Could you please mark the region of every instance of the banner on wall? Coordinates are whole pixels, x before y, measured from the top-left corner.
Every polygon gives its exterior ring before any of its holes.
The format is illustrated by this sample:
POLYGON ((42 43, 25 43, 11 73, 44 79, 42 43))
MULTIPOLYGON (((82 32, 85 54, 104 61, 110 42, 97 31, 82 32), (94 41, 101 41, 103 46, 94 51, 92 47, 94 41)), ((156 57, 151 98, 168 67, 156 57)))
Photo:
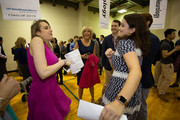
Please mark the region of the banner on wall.
POLYGON ((166 16, 167 2, 167 0, 150 0, 150 6, 149 13, 152 15, 153 19, 153 24, 152 24, 150 29, 164 29, 166 16))
POLYGON ((108 29, 109 27, 109 20, 110 6, 110 0, 99 0, 99 27, 103 29, 108 29))
POLYGON ((29 21, 34 20, 41 19, 40 9, 39 0, 0 0, 1 4, 1 7, 4 21, 5 20, 25 20, 29 21))

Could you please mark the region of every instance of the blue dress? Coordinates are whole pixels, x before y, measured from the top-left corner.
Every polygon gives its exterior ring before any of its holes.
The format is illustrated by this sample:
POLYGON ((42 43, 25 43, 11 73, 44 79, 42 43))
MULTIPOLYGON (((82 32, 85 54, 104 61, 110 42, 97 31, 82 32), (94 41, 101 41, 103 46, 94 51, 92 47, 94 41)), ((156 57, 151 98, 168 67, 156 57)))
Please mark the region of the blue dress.
MULTIPOLYGON (((86 53, 88 53, 93 54, 94 46, 95 42, 91 40, 91 42, 89 46, 88 47, 84 46, 81 40, 79 40, 77 41, 79 48, 80 54, 82 55, 86 53)), ((78 73, 77 74, 77 85, 79 85, 79 83, 83 69, 84 67, 80 69, 82 70, 78 73)), ((86 61, 86 60, 82 58, 84 65, 86 61)))

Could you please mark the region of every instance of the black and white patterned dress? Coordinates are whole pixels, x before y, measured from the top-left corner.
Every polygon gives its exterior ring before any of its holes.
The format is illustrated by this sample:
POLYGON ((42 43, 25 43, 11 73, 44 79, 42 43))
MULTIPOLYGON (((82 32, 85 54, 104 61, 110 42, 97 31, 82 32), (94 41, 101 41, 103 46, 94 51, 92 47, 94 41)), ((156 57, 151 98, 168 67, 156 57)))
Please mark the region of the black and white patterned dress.
MULTIPOLYGON (((128 76, 129 71, 125 61, 123 57, 123 55, 129 52, 135 51, 138 56, 138 58, 141 66, 142 62, 142 56, 141 58, 142 53, 140 49, 137 49, 133 40, 128 39, 126 40, 120 40, 117 45, 117 48, 111 60, 114 68, 113 73, 110 79, 109 85, 108 85, 106 90, 103 96, 102 103, 104 105, 114 101, 117 95, 123 87, 126 80, 128 76)), ((128 119, 129 120, 134 120, 140 108, 141 96, 142 96, 141 89, 141 84, 140 84, 137 89, 136 91, 128 103, 124 111, 124 114, 127 115, 128 119)))

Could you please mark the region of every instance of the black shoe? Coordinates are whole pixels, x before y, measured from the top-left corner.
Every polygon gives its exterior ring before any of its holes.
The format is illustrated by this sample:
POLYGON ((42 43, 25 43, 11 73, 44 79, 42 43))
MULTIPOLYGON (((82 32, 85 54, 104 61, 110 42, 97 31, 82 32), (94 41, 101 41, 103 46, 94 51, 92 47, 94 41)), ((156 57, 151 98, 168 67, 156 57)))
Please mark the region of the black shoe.
POLYGON ((22 98, 22 102, 26 102, 26 94, 23 94, 22 98))
POLYGON ((24 86, 20 83, 21 90, 19 91, 22 93, 26 92, 25 91, 25 90, 24 86))
POLYGON ((170 85, 169 87, 173 88, 174 87, 179 87, 179 84, 173 83, 175 84, 170 85))
POLYGON ((63 85, 63 83, 61 82, 58 84, 63 85))
POLYGON ((180 97, 177 97, 178 100, 180 100, 180 97))

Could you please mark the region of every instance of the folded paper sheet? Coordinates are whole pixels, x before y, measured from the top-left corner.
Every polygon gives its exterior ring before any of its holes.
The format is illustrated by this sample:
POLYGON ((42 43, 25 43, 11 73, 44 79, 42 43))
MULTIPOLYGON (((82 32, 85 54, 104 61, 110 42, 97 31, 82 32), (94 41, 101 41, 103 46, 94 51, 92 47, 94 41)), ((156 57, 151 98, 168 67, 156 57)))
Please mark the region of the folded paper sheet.
MULTIPOLYGON (((87 120, 99 120, 100 115, 104 107, 99 105, 84 101, 85 100, 80 100, 79 103, 78 111, 77 116, 80 118, 87 120)), ((127 120, 127 119, 126 115, 122 115, 120 119, 121 120, 127 120)))
POLYGON ((71 64, 70 69, 72 73, 73 74, 78 73, 84 65, 84 64, 81 57, 80 53, 78 49, 77 49, 75 50, 74 50, 66 54, 65 53, 65 57, 66 59, 71 61, 71 64))

